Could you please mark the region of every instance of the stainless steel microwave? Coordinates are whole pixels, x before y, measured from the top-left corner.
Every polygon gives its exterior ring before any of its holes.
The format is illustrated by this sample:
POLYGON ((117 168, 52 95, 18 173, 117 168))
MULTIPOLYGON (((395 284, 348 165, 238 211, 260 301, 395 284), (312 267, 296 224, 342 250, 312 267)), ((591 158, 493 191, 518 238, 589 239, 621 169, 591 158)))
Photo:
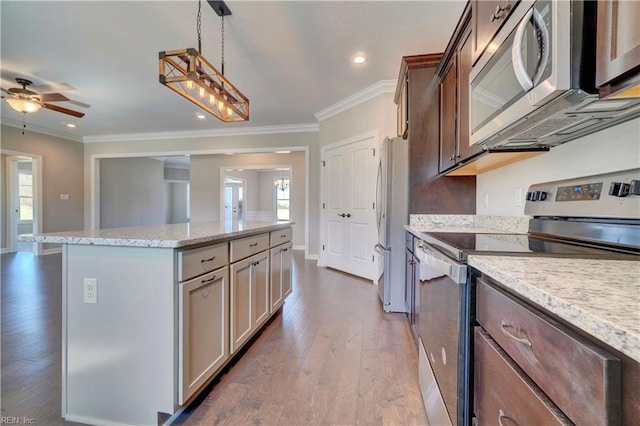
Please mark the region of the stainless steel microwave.
POLYGON ((473 67, 470 76, 470 102, 469 107, 470 145, 482 145, 484 149, 499 148, 525 149, 531 147, 552 146, 612 124, 623 118, 628 119, 640 114, 640 103, 639 99, 606 101, 598 98, 595 82, 597 1, 577 1, 521 0, 473 67))

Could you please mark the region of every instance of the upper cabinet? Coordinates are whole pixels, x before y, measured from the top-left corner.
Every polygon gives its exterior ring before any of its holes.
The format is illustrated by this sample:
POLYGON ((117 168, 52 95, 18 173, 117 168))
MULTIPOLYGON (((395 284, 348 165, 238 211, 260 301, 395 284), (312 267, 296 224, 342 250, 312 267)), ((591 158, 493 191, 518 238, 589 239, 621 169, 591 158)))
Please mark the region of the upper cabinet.
POLYGON ((440 84, 440 151, 439 172, 445 172, 457 164, 481 152, 482 148, 469 145, 469 76, 472 64, 472 53, 471 10, 468 5, 452 39, 451 49, 447 49, 443 58, 443 62, 439 68, 440 84))
POLYGON ((635 1, 607 0, 598 2, 597 34, 596 85, 600 87, 601 95, 606 96, 614 93, 618 95, 627 91, 623 96, 628 97, 640 97, 640 27, 638 18, 640 17, 640 2, 635 1))
POLYGON ((418 120, 425 110, 424 92, 426 85, 425 73, 428 73, 427 69, 435 69, 441 58, 442 54, 428 54, 422 55, 403 56, 402 60, 394 100, 397 106, 397 136, 407 139, 409 137, 411 117, 417 118, 412 124, 414 127, 418 125, 418 120))
POLYGON ((472 60, 474 64, 484 51, 500 28, 517 4, 518 0, 472 0, 473 17, 472 18, 472 60))

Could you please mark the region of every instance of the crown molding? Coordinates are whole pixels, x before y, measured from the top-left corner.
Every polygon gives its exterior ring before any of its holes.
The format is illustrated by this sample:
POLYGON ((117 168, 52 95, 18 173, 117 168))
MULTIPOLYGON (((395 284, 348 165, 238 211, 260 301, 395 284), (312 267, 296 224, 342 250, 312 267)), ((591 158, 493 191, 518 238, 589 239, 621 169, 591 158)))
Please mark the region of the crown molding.
MULTIPOLYGON (((44 127, 33 124, 26 123, 24 130, 37 133, 55 137, 78 142, 83 142, 82 136, 76 135, 66 132, 62 131, 58 131, 47 127, 44 127)), ((20 129, 23 129, 23 121, 3 117, 1 123, 3 125, 20 129)))
POLYGON ((347 97, 336 103, 316 113, 315 116, 319 122, 345 111, 383 94, 390 93, 394 93, 396 88, 397 82, 396 80, 382 80, 352 95, 347 97))
POLYGON ((89 143, 116 142, 127 142, 156 140, 189 139, 213 137, 221 137, 274 134, 315 132, 319 131, 319 125, 316 123, 309 124, 302 124, 248 127, 186 131, 163 132, 120 134, 116 134, 93 136, 85 136, 82 142, 89 143))

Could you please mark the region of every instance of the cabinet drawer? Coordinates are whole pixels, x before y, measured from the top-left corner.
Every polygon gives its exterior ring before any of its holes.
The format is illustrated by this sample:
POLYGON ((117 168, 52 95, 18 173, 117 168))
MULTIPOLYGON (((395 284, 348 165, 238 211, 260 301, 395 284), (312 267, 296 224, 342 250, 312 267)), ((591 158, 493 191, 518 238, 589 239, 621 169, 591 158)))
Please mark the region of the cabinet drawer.
POLYGON ((227 265, 228 261, 228 243, 220 244, 185 250, 178 252, 178 281, 184 281, 227 265))
POLYGON ((570 331, 552 319, 520 303, 512 297, 478 279, 477 294, 477 320, 504 350, 534 381, 575 424, 618 424, 620 415, 620 394, 621 367, 618 359, 570 331))
POLYGON ((270 247, 273 247, 282 244, 291 240, 292 238, 292 228, 287 228, 279 230, 270 232, 270 247))
POLYGON ((237 261, 269 248, 269 233, 265 233, 259 235, 233 240, 230 242, 231 262, 237 261))
POLYGON ((474 333, 474 411, 479 425, 490 425, 494 424, 509 425, 567 425, 572 423, 549 399, 508 357, 488 334, 477 326, 474 333))

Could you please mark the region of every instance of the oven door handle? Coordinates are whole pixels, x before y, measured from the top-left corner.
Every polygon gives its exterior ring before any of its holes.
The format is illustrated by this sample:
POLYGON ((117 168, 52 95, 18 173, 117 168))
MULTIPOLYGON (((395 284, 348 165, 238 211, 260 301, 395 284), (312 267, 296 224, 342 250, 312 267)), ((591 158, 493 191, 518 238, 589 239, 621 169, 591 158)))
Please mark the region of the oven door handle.
POLYGON ((449 277, 457 284, 465 284, 467 280, 467 266, 456 262, 432 248, 426 243, 418 244, 417 256, 421 264, 427 265, 440 273, 449 277))

